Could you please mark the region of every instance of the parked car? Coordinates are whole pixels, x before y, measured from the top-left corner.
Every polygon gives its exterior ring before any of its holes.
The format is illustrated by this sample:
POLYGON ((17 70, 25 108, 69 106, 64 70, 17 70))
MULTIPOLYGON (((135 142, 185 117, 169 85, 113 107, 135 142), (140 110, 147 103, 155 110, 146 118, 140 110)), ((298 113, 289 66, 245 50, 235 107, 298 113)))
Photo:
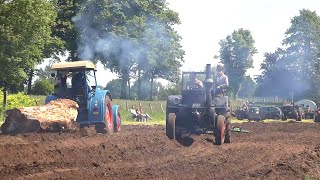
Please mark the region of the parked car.
POLYGON ((263 106, 265 107, 260 107, 259 109, 259 113, 263 116, 264 116, 265 119, 273 119, 277 120, 282 119, 283 115, 283 113, 279 107, 271 106, 263 106))
POLYGON ((259 107, 250 107, 248 112, 247 113, 247 119, 249 120, 253 120, 257 121, 264 120, 264 119, 261 115, 259 111, 259 107))

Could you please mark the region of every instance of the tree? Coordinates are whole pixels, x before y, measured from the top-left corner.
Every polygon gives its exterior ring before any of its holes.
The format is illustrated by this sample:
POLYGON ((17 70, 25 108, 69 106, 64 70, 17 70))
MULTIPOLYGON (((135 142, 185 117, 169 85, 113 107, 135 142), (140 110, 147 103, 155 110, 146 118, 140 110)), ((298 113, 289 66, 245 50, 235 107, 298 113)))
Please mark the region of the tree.
POLYGON ((317 12, 303 9, 298 16, 293 17, 291 20, 291 25, 285 33, 286 37, 283 41, 283 44, 287 46, 286 50, 288 58, 290 58, 290 65, 289 70, 293 72, 297 76, 299 80, 303 80, 309 84, 309 89, 306 93, 310 96, 320 96, 320 78, 319 80, 320 68, 319 70, 320 64, 319 58, 320 50, 320 17, 315 13, 317 12))
POLYGON ((51 94, 54 90, 54 86, 50 81, 50 80, 42 78, 40 78, 36 80, 32 88, 32 94, 37 95, 47 95, 51 94))
POLYGON ((162 89, 160 90, 159 95, 159 99, 163 100, 167 100, 168 98, 168 96, 173 95, 177 95, 181 94, 181 83, 171 83, 169 84, 162 89))
POLYGON ((258 95, 280 96, 285 97, 291 96, 293 93, 296 97, 298 96, 306 98, 316 99, 316 97, 320 95, 320 79, 319 75, 320 73, 319 54, 320 40, 319 36, 320 28, 320 18, 316 13, 308 10, 300 10, 300 15, 296 16, 291 19, 291 25, 285 33, 286 36, 283 42, 285 49, 279 49, 273 53, 266 53, 264 63, 260 66, 263 71, 261 76, 257 78, 258 86, 256 93, 258 95))
MULTIPOLYGON (((142 86, 145 87, 141 89, 141 95, 140 99, 143 100, 149 100, 150 98, 150 90, 151 92, 150 80, 146 79, 143 79, 142 82, 142 86)), ((153 97, 157 99, 159 98, 159 95, 160 93, 164 88, 161 83, 157 82, 154 81, 153 83, 152 96, 153 97)), ((137 94, 138 89, 137 86, 137 80, 132 87, 132 90, 133 94, 137 94)))
POLYGON ((169 27, 161 30, 161 28, 166 28, 161 26, 157 28, 157 31, 152 30, 147 38, 150 44, 149 47, 151 47, 148 56, 148 62, 145 68, 145 74, 150 80, 150 100, 152 100, 153 85, 154 79, 160 78, 168 80, 171 82, 176 82, 179 80, 180 72, 179 70, 182 65, 183 59, 184 51, 181 50, 181 45, 179 44, 180 36, 174 31, 169 27), (158 31, 155 35, 154 33, 158 31))
POLYGON ((107 90, 109 90, 112 96, 112 98, 120 98, 121 86, 121 79, 113 79, 115 80, 111 80, 110 83, 109 81, 105 88, 107 90))
POLYGON ((255 92, 256 86, 256 84, 253 79, 249 76, 245 76, 243 82, 239 91, 239 97, 244 98, 246 98, 253 97, 255 92))
POLYGON ((253 60, 253 55, 258 52, 254 46, 254 40, 249 30, 240 29, 235 31, 230 35, 227 36, 226 39, 220 41, 220 57, 221 61, 225 66, 226 71, 229 77, 230 85, 233 91, 235 96, 237 97, 247 69, 252 68, 253 60))
POLYGON ((19 87, 23 81, 25 81, 27 77, 26 70, 34 68, 37 63, 41 62, 44 56, 44 49, 55 40, 51 35, 51 30, 56 14, 52 3, 45 0, 35 0, 13 1, 0 1, 0 64, 4 67, 0 72, 0 87, 3 88, 4 96, 4 106, 6 101, 6 90, 13 87, 19 87))

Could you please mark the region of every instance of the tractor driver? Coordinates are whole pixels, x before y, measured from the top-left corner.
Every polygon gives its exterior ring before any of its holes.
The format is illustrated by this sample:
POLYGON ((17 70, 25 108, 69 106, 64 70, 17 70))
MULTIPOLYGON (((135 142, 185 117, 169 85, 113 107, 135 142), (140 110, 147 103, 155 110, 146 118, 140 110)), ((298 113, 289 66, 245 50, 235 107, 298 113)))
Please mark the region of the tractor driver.
POLYGON ((224 68, 222 64, 218 64, 216 69, 217 73, 216 84, 216 89, 215 93, 216 95, 220 95, 225 93, 226 89, 229 85, 228 77, 226 76, 224 72, 224 68))
POLYGON ((203 88, 203 83, 199 80, 196 78, 196 74, 195 72, 191 72, 189 76, 189 80, 186 84, 187 89, 196 89, 203 88))
POLYGON ((66 83, 68 75, 69 72, 67 71, 60 71, 62 72, 58 72, 58 76, 55 79, 54 91, 54 95, 55 95, 60 98, 65 98, 66 95, 67 83, 66 83))

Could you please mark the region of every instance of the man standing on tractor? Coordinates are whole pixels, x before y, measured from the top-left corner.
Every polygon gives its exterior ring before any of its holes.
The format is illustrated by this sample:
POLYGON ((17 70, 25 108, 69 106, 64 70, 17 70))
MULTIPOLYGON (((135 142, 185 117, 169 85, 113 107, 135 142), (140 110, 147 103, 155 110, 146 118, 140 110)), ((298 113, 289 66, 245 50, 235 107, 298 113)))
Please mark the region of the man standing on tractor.
POLYGON ((187 89, 196 89, 203 88, 203 85, 202 81, 201 81, 196 78, 196 74, 195 72, 191 72, 189 76, 189 80, 186 84, 187 89))
POLYGON ((222 64, 218 64, 216 69, 217 73, 216 84, 216 89, 215 94, 218 95, 223 95, 225 93, 226 89, 229 85, 229 83, 227 75, 225 75, 224 70, 224 68, 222 64))

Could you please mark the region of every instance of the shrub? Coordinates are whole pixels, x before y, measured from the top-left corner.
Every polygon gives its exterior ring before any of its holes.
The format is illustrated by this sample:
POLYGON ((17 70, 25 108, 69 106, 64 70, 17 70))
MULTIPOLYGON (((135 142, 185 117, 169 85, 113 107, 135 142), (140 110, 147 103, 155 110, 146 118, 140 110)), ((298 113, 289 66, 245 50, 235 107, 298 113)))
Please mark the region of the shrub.
POLYGON ((8 96, 7 102, 7 106, 6 109, 20 108, 25 107, 34 106, 36 105, 36 101, 28 96, 22 93, 16 93, 18 94, 13 94, 8 96))
POLYGON ((48 95, 52 93, 54 89, 54 86, 49 80, 45 79, 41 78, 43 79, 37 79, 34 84, 32 88, 32 94, 37 95, 48 95))
POLYGON ((7 105, 5 109, 3 107, 3 95, 4 94, 0 93, 0 125, 2 120, 3 122, 4 118, 4 114, 5 110, 16 108, 20 108, 24 107, 35 106, 36 104, 36 100, 22 93, 20 93, 8 95, 7 100, 7 105))

